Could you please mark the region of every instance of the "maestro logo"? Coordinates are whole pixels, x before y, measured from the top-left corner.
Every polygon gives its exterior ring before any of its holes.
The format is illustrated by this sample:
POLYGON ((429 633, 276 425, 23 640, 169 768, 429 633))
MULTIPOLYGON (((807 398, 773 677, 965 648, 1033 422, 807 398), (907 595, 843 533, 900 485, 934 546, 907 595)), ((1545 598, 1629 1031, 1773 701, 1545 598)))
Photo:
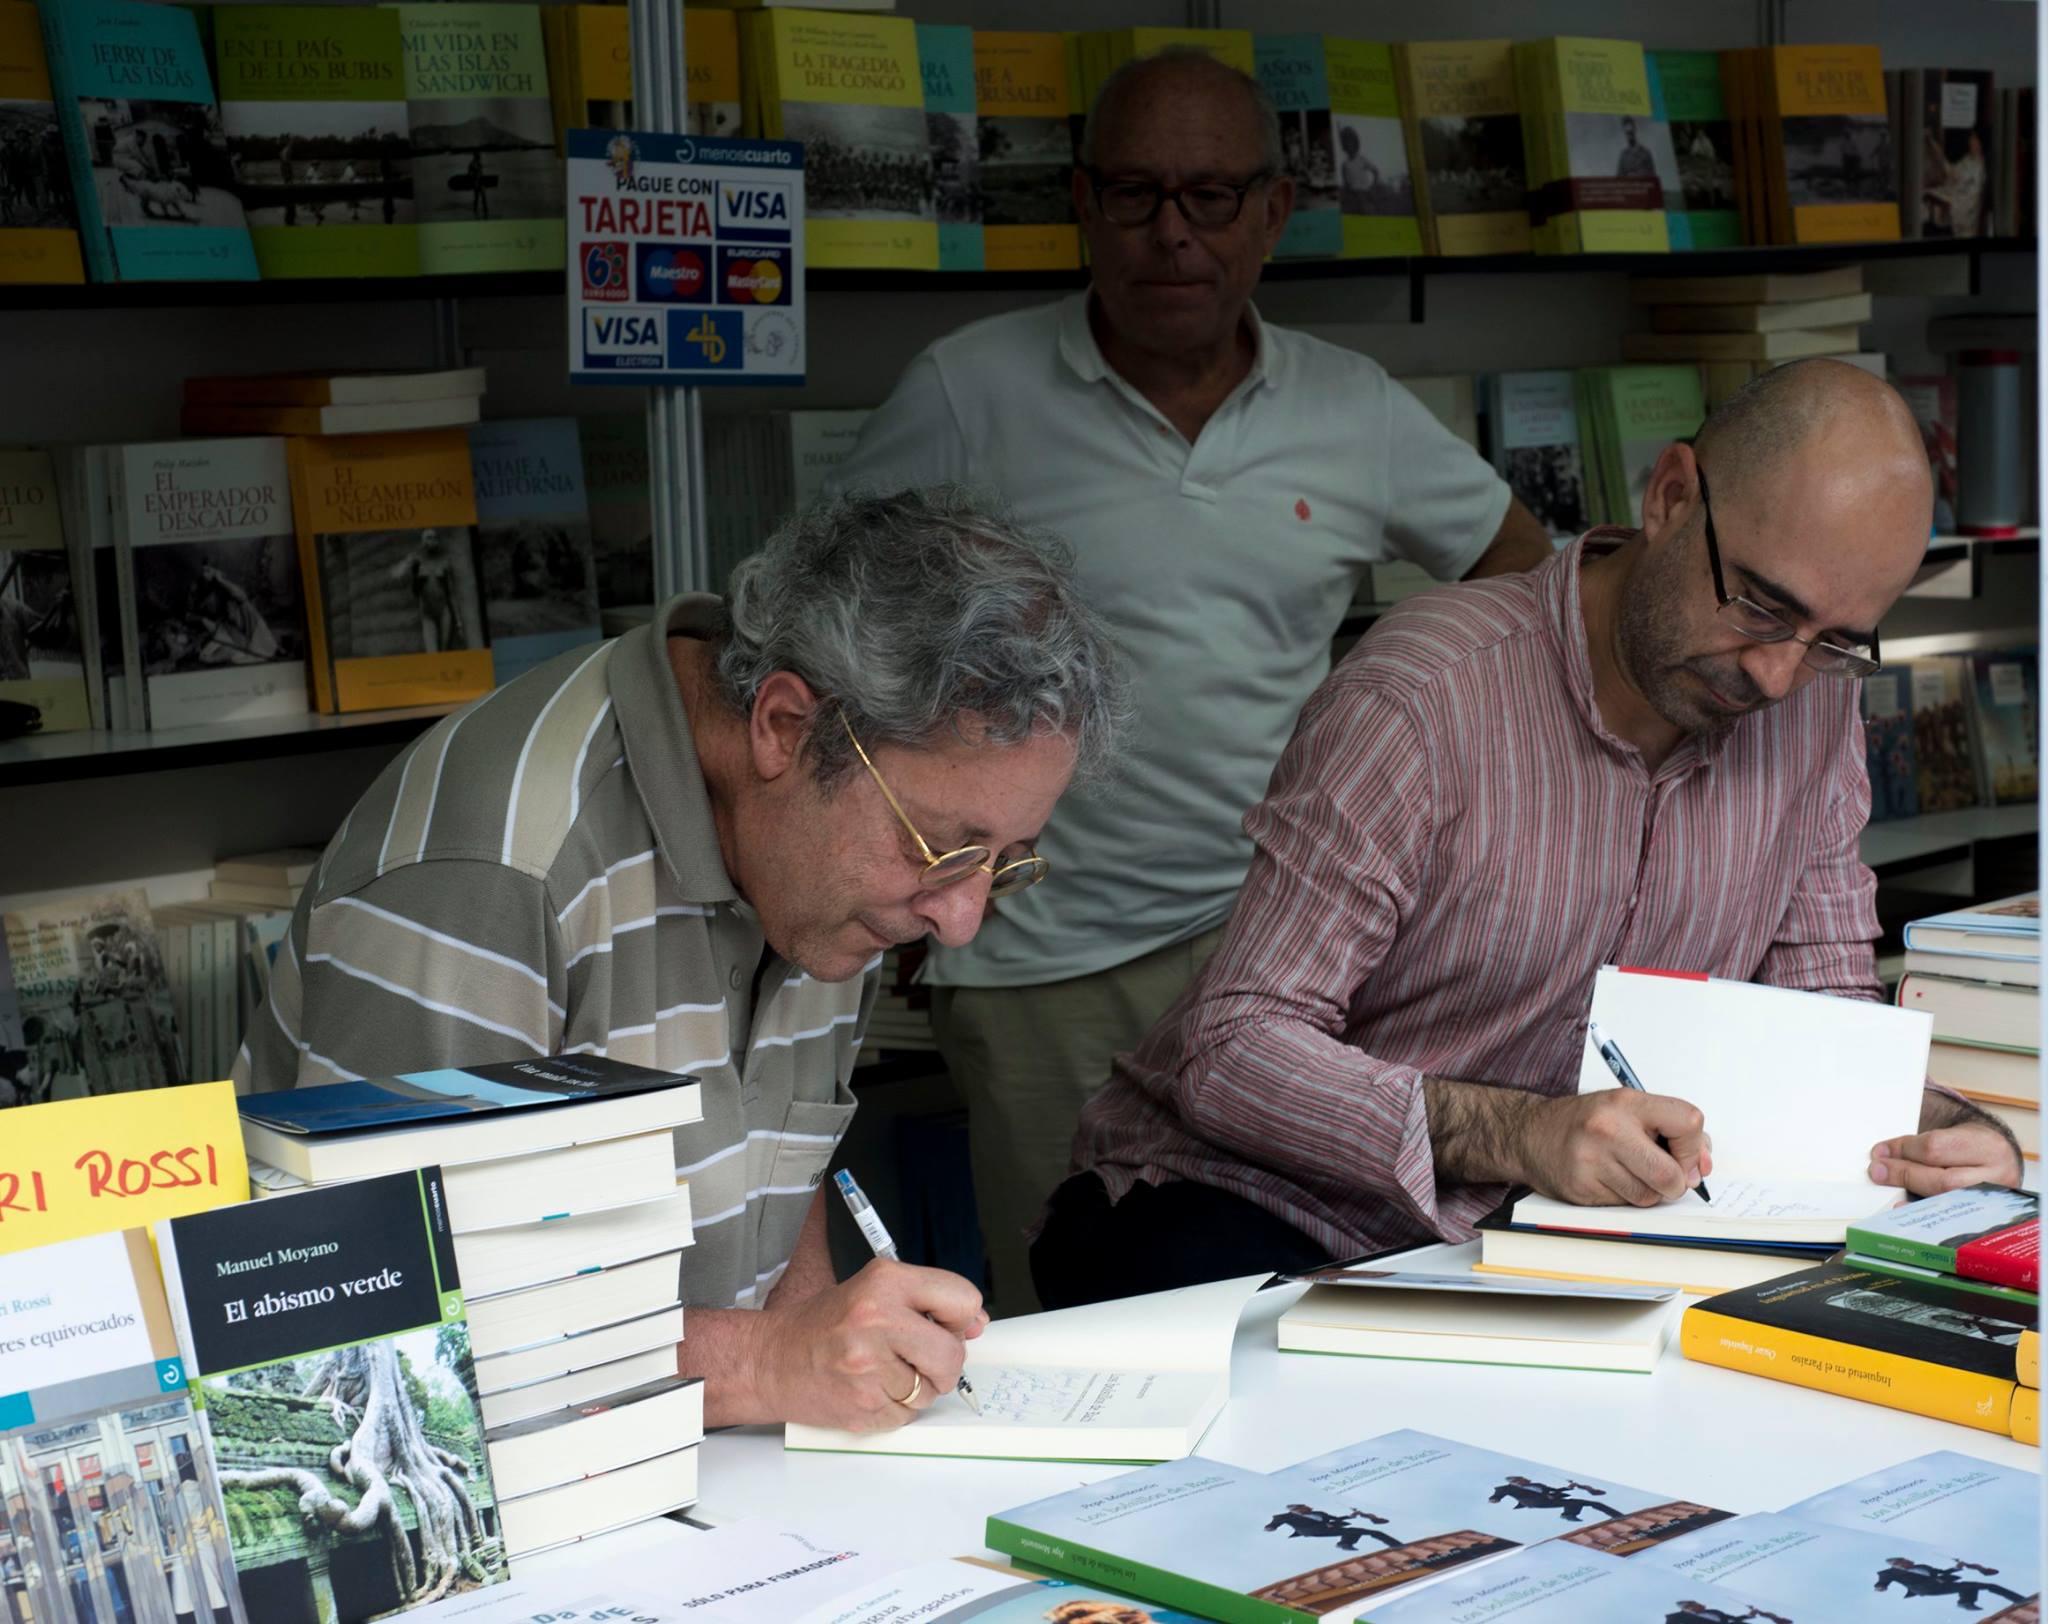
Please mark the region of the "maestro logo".
POLYGON ((789 249, 762 245, 749 245, 742 248, 722 247, 719 252, 719 303, 755 305, 787 305, 791 304, 793 276, 789 249))
POLYGON ((626 244, 616 241, 592 241, 584 245, 581 264, 582 287, 585 300, 597 302, 626 302, 629 298, 626 244))
POLYGON ((689 303, 709 299, 709 248, 701 246, 639 243, 635 245, 636 280, 639 303, 673 302, 689 303))

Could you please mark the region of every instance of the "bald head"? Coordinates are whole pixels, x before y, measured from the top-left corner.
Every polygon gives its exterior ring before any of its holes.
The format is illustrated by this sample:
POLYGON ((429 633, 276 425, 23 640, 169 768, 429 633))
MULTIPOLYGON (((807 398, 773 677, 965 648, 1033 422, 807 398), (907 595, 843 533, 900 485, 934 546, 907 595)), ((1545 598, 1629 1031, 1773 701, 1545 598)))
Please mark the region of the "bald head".
POLYGON ((1279 172, 1283 161, 1279 120, 1272 102, 1257 80, 1222 62, 1208 52, 1189 46, 1170 46, 1155 55, 1129 60, 1111 73, 1098 90, 1085 125, 1081 151, 1082 164, 1097 167, 1113 149, 1126 124, 1168 107, 1214 126, 1220 119, 1242 143, 1243 168, 1279 172))
POLYGON ((1817 357, 1773 368, 1744 385, 1711 414, 1695 441, 1699 458, 1711 471, 1714 493, 1733 499, 1776 485, 1818 454, 1835 470, 1850 468, 1883 483, 1925 489, 1925 501, 1911 504, 1932 509, 1931 473, 1918 426, 1904 400, 1890 385, 1853 364, 1817 357))

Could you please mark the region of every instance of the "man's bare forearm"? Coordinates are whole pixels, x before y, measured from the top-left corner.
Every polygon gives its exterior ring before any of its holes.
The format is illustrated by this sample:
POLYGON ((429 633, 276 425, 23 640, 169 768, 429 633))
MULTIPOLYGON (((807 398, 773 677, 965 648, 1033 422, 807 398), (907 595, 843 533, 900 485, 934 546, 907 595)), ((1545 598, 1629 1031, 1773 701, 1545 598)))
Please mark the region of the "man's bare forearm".
POLYGON ((1919 1131, 1928 1132, 1936 1129, 1969 1125, 1982 1125, 1998 1133, 2010 1148, 2016 1165, 2024 1170, 2024 1157, 2015 1135, 2006 1124, 1969 1101, 1939 1089, 1929 1087, 1924 1089, 1919 1131))
POLYGON ((684 1340, 677 1346, 677 1375, 704 1379, 705 1427, 772 1422, 781 1418, 771 1414, 754 1377, 762 1364, 763 1339, 774 1333, 773 1314, 763 1309, 687 1309, 684 1340))
POLYGON ((1435 1166, 1440 1179, 1465 1184, 1513 1184, 1526 1182, 1523 1137, 1529 1112, 1539 1098, 1519 1091, 1447 1079, 1424 1078, 1423 1091, 1435 1166))

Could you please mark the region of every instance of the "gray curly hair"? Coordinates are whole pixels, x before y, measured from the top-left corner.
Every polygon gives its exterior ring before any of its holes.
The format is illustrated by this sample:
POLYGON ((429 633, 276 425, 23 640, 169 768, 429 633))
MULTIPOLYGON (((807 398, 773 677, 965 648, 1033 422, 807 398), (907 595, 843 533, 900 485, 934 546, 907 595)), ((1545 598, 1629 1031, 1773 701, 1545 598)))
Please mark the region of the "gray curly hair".
POLYGON ((793 671, 824 701, 806 743, 811 773, 827 792, 837 787, 856 760, 846 733, 829 714, 835 704, 865 743, 922 747, 972 715, 988 743, 1011 746, 1041 733, 1065 733, 1077 746, 1076 780, 1100 777, 1130 716, 1121 662, 1099 618, 1082 600, 1072 574, 1072 551, 1054 536, 1016 526, 999 503, 958 486, 943 485, 882 495, 857 491, 794 515, 732 573, 715 667, 718 690, 735 713, 748 716, 762 683, 777 671, 793 671))

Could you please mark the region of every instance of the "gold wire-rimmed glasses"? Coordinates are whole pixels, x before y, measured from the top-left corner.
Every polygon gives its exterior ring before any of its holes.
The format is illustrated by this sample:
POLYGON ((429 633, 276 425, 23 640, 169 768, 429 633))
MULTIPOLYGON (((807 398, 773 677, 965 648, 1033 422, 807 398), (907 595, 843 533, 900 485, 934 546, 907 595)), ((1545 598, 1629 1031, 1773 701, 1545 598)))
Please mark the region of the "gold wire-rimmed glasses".
POLYGON ((991 875, 989 895, 994 898, 1015 894, 1043 880, 1050 868, 1046 859, 1033 852, 998 866, 994 851, 983 845, 969 845, 937 855, 904 810, 863 747, 842 710, 837 712, 850 741, 890 808, 916 844, 925 861, 919 882, 928 889, 939 889, 958 882, 978 872, 991 875))

